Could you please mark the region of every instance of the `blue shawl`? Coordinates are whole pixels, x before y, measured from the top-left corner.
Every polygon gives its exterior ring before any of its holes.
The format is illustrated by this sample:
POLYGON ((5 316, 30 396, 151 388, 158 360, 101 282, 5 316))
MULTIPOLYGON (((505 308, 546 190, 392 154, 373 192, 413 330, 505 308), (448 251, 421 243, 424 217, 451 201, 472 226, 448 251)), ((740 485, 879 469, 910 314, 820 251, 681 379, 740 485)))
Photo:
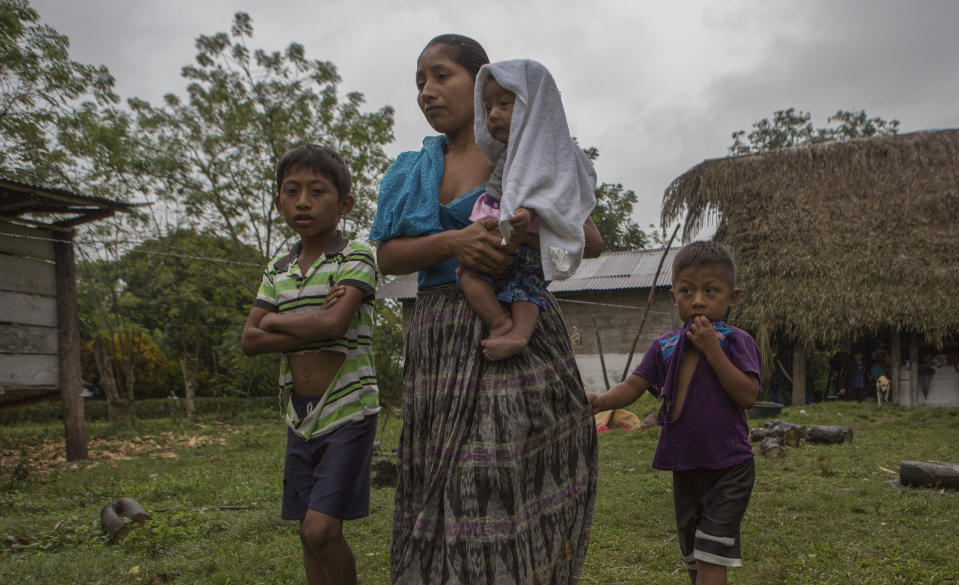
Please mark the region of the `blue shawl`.
POLYGON ((397 237, 413 237, 434 234, 444 230, 440 222, 438 193, 444 170, 445 136, 425 136, 421 151, 409 151, 401 153, 390 167, 381 181, 377 205, 377 210, 368 239, 374 242, 386 241, 397 237))

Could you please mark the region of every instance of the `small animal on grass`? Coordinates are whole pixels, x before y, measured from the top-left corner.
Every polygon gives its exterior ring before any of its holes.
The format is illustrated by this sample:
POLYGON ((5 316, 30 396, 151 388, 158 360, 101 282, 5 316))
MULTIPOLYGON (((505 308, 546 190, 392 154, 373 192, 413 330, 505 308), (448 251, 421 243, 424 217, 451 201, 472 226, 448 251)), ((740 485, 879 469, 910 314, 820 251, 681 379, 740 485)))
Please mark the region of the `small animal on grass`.
POLYGON ((883 403, 889 401, 891 382, 884 374, 876 380, 876 394, 878 407, 882 407, 883 403))

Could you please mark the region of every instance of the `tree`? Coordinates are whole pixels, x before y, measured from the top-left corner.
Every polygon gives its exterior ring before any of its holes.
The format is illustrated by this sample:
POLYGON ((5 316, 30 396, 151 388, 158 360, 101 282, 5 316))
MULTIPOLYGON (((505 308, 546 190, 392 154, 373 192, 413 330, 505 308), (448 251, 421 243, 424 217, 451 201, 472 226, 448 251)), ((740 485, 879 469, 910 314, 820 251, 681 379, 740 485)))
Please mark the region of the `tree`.
POLYGON ((845 140, 873 136, 898 134, 899 120, 886 121, 880 118, 869 118, 864 111, 853 112, 840 110, 826 121, 837 126, 814 129, 811 119, 811 113, 789 109, 775 111, 772 120, 765 118, 753 124, 753 131, 747 135, 745 130, 738 130, 731 135, 735 142, 729 147, 729 153, 738 155, 758 153, 780 148, 834 140, 845 140))
POLYGON ((114 80, 106 67, 80 64, 69 59, 69 40, 50 26, 40 24, 38 13, 24 0, 0 0, 0 173, 25 182, 48 185, 64 185, 71 162, 67 154, 56 148, 56 134, 61 123, 73 116, 74 108, 83 97, 102 105, 117 102, 118 98, 113 92, 114 80))
MULTIPOLYGON (((610 252, 645 248, 650 241, 648 236, 632 219, 633 207, 637 201, 637 197, 634 191, 625 189, 622 184, 612 184, 604 182, 596 188, 596 205, 591 216, 603 238, 604 244, 604 251, 610 252)), ((598 149, 591 147, 583 150, 591 161, 595 161, 599 155, 598 149)))
POLYGON ((237 253, 231 239, 183 228, 162 238, 147 240, 126 254, 121 264, 120 274, 124 284, 118 303, 122 312, 144 329, 160 332, 161 345, 179 361, 182 370, 187 417, 192 418, 193 402, 202 371, 228 375, 229 364, 218 353, 228 332, 235 328, 239 317, 243 316, 253 294, 260 270, 259 252, 247 245, 237 253))
POLYGON ((182 68, 182 76, 189 81, 186 100, 168 93, 162 106, 154 107, 141 100, 130 100, 153 162, 152 175, 158 178, 158 193, 185 213, 184 219, 197 226, 211 227, 230 238, 236 247, 252 242, 264 260, 274 255, 282 241, 292 234, 272 208, 276 189, 274 170, 277 160, 292 147, 309 142, 322 143, 339 151, 350 164, 357 204, 344 227, 348 235, 369 224, 373 212, 378 178, 390 163, 381 146, 392 140, 393 109, 387 106, 374 113, 362 113, 363 95, 353 91, 341 99, 336 91, 340 78, 333 63, 305 58, 303 45, 292 43, 283 52, 251 51, 246 44, 253 37, 252 19, 245 13, 237 12, 229 34, 223 33, 198 37, 196 63, 182 68))

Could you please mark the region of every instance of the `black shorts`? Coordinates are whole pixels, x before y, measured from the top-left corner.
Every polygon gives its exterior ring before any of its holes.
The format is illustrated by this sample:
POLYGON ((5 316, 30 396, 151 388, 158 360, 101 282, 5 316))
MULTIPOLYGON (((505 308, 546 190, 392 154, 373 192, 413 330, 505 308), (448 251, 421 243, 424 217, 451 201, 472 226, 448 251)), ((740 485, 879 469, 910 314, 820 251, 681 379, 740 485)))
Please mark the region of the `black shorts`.
POLYGON ((675 513, 681 554, 686 567, 695 571, 697 561, 730 567, 741 567, 740 527, 751 493, 755 478, 755 471, 753 457, 725 469, 712 470, 702 469, 673 472, 673 486, 675 513))
MULTIPOLYGON (((361 420, 349 422, 329 433, 307 440, 287 429, 287 446, 283 484, 282 518, 286 520, 303 520, 309 508, 342 520, 349 520, 364 517, 369 514, 372 448, 376 431, 377 415, 373 414, 361 420)), ((309 399, 293 394, 294 407, 299 413, 309 399)))

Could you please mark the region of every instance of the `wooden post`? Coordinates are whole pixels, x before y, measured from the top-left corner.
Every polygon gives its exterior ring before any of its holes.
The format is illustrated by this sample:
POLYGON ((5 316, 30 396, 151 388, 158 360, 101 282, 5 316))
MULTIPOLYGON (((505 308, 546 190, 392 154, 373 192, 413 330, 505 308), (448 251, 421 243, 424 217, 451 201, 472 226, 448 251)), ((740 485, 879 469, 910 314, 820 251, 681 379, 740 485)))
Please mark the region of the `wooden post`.
POLYGON ((891 356, 892 395, 892 403, 902 404, 904 395, 900 390, 901 346, 901 336, 899 331, 894 326, 891 338, 890 348, 891 356))
POLYGON ((73 244, 73 231, 58 234, 54 247, 55 268, 57 297, 56 304, 58 327, 58 382, 62 400, 67 460, 71 461, 88 458, 87 434, 85 429, 84 408, 82 395, 80 342, 77 313, 77 300, 75 258, 73 244))
POLYGON ((605 385, 605 389, 609 390, 611 386, 609 382, 601 340, 598 322, 594 314, 593 321, 595 330, 597 346, 605 385))
POLYGON ((798 406, 805 405, 806 399, 806 356, 805 349, 799 342, 793 343, 793 366, 792 371, 793 375, 792 398, 792 406, 798 406))
POLYGON ((910 332, 909 347, 910 375, 910 390, 911 401, 910 406, 918 406, 918 398, 920 393, 918 376, 919 368, 918 335, 914 332, 910 332))

